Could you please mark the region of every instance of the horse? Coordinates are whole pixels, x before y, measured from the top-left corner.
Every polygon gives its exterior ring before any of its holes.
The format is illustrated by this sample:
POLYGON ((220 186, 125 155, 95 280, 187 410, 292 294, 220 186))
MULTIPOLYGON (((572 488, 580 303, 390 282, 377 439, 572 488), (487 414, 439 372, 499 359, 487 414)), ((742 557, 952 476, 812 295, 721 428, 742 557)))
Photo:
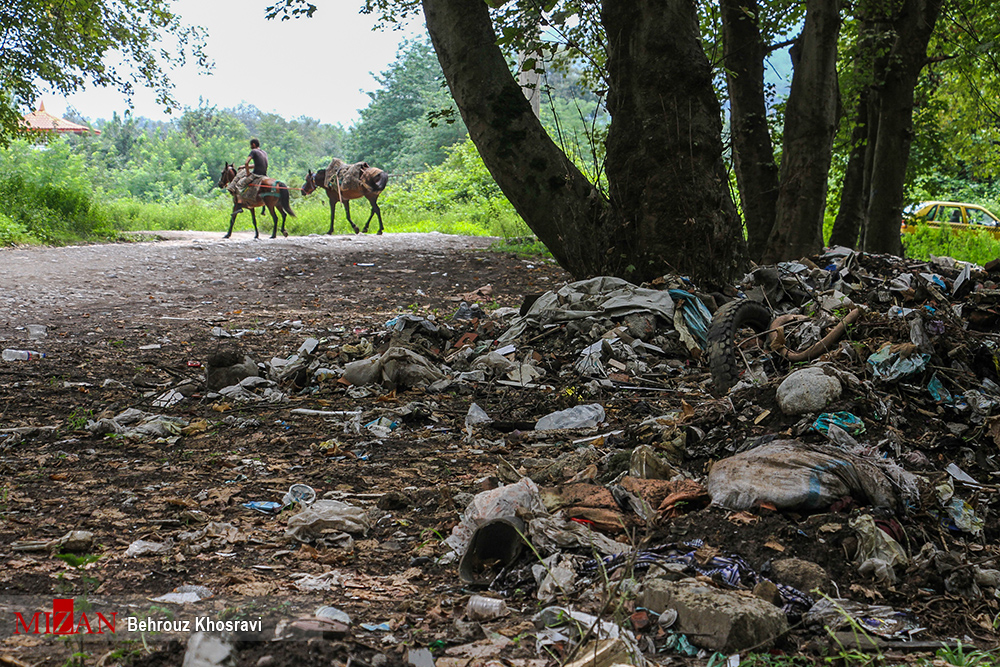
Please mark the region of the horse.
POLYGON ((362 169, 357 183, 343 183, 337 178, 331 179, 330 185, 325 185, 327 169, 320 169, 315 173, 309 170, 301 191, 306 196, 318 188, 324 188, 330 202, 331 222, 328 234, 333 234, 336 202, 343 203, 347 219, 355 234, 368 232, 369 224, 374 216, 378 216, 379 227, 377 235, 382 235, 384 228, 380 209, 377 203, 377 199, 388 183, 388 174, 380 169, 370 166, 366 163, 359 163, 362 169), (353 222, 350 215, 349 201, 364 196, 371 205, 371 213, 362 231, 353 222))
MULTIPOLYGON (((233 209, 228 232, 223 238, 229 239, 232 233, 236 216, 245 209, 250 210, 255 233, 255 239, 260 238, 254 208, 259 207, 267 207, 274 222, 274 228, 271 238, 276 239, 278 222, 275 209, 281 212, 281 229, 283 236, 288 237, 285 227, 286 214, 293 217, 297 217, 290 207, 289 190, 287 185, 274 179, 264 177, 257 185, 257 196, 250 202, 237 203, 236 195, 233 196, 233 209)), ((227 162, 217 184, 218 188, 226 188, 237 176, 238 171, 235 165, 227 162)))

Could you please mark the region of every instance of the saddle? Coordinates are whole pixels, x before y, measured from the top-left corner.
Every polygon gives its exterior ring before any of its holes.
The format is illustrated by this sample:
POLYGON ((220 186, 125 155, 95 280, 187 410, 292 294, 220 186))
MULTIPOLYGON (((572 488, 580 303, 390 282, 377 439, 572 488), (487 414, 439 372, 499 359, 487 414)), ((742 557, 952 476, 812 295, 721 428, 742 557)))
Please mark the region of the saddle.
POLYGON ((360 162, 352 164, 347 164, 342 160, 335 157, 327 168, 326 173, 324 187, 336 186, 340 190, 358 190, 362 188, 362 177, 365 171, 371 167, 367 162, 360 162))
MULTIPOLYGON (((243 206, 252 208, 265 205, 262 197, 274 192, 275 179, 266 176, 250 174, 247 181, 239 194, 243 206)), ((238 182, 242 179, 247 177, 245 169, 242 165, 238 170, 236 180, 238 182)))

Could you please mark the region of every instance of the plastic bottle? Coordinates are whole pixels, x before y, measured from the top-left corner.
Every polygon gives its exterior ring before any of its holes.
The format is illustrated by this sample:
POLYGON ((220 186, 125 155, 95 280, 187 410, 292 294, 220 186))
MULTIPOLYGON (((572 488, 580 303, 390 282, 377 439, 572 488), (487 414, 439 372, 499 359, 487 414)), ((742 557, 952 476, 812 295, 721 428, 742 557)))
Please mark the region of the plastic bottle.
POLYGON ((472 595, 469 600, 466 609, 466 614, 469 619, 473 621, 486 621, 495 619, 507 615, 509 611, 504 600, 482 596, 472 595))
POLYGON ((26 361, 45 357, 46 355, 40 352, 27 350, 4 349, 2 352, 2 359, 5 361, 26 361))
POLYGON ((551 413, 539 419, 535 426, 535 430, 543 430, 592 427, 605 420, 605 413, 603 407, 599 404, 586 404, 575 406, 571 408, 551 413))

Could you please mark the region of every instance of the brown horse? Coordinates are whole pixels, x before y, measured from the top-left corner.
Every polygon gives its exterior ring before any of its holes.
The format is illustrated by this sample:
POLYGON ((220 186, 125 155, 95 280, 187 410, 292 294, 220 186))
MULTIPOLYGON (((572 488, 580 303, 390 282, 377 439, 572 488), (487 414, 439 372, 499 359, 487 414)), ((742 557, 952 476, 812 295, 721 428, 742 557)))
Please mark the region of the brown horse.
MULTIPOLYGON (((259 182, 257 195, 251 202, 238 203, 235 194, 233 198, 233 209, 230 222, 229 230, 223 238, 230 238, 232 233, 236 216, 245 209, 250 210, 256 238, 260 238, 254 208, 259 207, 266 207, 269 211, 274 222, 274 228, 271 238, 276 238, 278 222, 276 212, 276 208, 281 214, 281 229, 283 236, 288 237, 285 227, 286 214, 291 216, 296 217, 290 206, 289 190, 286 184, 271 178, 264 178, 259 182)), ((219 188, 226 188, 233 179, 237 178, 237 169, 234 165, 227 162, 217 184, 219 188)))
POLYGON ((331 179, 329 186, 324 186, 326 179, 326 169, 321 169, 314 173, 310 169, 301 192, 306 196, 318 188, 324 188, 330 202, 331 222, 328 234, 333 234, 336 202, 343 203, 348 222, 356 233, 367 233, 371 219, 377 215, 379 223, 378 235, 382 234, 384 228, 380 209, 377 203, 377 199, 388 183, 388 173, 362 162, 363 167, 358 184, 340 183, 337 178, 331 179), (352 222, 350 214, 349 201, 364 196, 371 205, 371 213, 362 231, 352 222))

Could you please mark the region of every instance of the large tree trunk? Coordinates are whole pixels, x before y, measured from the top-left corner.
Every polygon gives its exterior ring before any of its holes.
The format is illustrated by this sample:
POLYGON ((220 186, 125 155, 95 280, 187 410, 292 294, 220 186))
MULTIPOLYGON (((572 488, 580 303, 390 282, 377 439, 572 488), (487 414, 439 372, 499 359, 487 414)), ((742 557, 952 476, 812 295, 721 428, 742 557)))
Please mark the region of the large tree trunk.
POLYGON ((578 278, 605 273, 607 257, 599 250, 614 246, 611 209, 607 201, 551 140, 534 114, 499 49, 486 3, 461 0, 424 0, 423 5, 427 25, 434 47, 453 96, 471 137, 491 174, 517 211, 562 267, 578 278))
POLYGON ((775 162, 770 133, 768 126, 764 84, 764 63, 767 53, 756 21, 760 11, 757 0, 721 0, 722 33, 727 85, 729 91, 733 164, 739 190, 747 233, 749 257, 759 262, 774 224, 778 192, 778 168, 775 162))
POLYGON ((869 222, 868 212, 869 200, 871 195, 872 179, 872 172, 874 163, 875 149, 877 143, 879 123, 877 121, 880 115, 880 93, 876 90, 871 90, 869 94, 867 117, 867 130, 866 147, 864 159, 864 174, 863 185, 864 193, 863 200, 865 208, 862 216, 858 239, 856 247, 863 248, 869 222))
POLYGON ((896 38, 890 53, 885 71, 885 79, 879 95, 878 137, 874 147, 867 227, 863 247, 867 252, 901 254, 900 225, 902 216, 905 176, 913 136, 912 117, 915 89, 920 71, 926 63, 927 46, 941 8, 942 0, 904 0, 896 27, 896 38))
POLYGON ((780 174, 780 188, 775 222, 762 261, 769 263, 806 256, 821 251, 823 244, 822 230, 826 201, 827 181, 836 126, 839 100, 836 69, 838 36, 840 27, 839 4, 836 0, 807 0, 807 11, 804 28, 797 47, 801 52, 794 65, 794 74, 785 113, 785 122, 780 174))
POLYGON ((486 166, 513 206, 561 265, 577 278, 608 273, 638 282, 675 272, 723 283, 739 275, 744 255, 739 223, 726 184, 721 157, 721 123, 705 57, 700 47, 692 0, 665 0, 615 4, 604 12, 609 34, 613 112, 608 144, 607 170, 613 203, 609 203, 554 144, 532 112, 497 45, 486 3, 463 0, 422 0, 427 27, 457 105, 486 166))
POLYGON ((612 117, 607 140, 606 166, 612 203, 624 221, 623 238, 628 239, 628 251, 619 246, 614 252, 633 265, 637 276, 651 277, 650 268, 665 262, 676 272, 717 284, 737 278, 744 268, 747 253, 740 221, 730 195, 722 153, 720 107, 712 86, 711 70, 700 41, 695 4, 692 0, 605 0, 602 5, 602 17, 608 41, 609 111, 612 117))
POLYGON ((831 246, 857 247, 864 221, 867 215, 868 175, 865 167, 868 162, 866 158, 869 153, 867 140, 869 133, 868 122, 869 94, 866 88, 859 97, 855 125, 852 131, 850 152, 844 178, 842 183, 840 205, 832 230, 829 242, 831 246))

